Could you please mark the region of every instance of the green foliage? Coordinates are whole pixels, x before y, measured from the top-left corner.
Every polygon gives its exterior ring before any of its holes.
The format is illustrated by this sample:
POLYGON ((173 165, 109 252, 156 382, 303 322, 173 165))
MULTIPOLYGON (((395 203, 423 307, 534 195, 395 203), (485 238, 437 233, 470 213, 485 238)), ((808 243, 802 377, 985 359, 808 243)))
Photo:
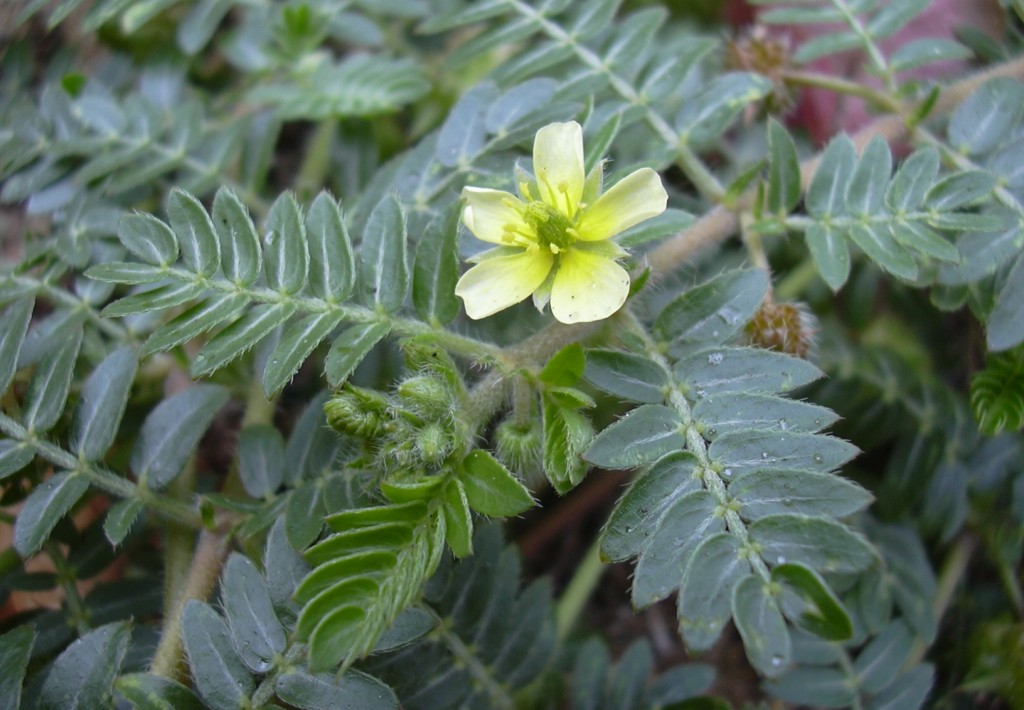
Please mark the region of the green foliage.
POLYGON ((756 1, 760 31, 722 43, 730 28, 699 29, 687 4, 546 0, 303 0, 285 3, 156 0, 26 1, 12 11, 14 32, 0 56, 0 219, 7 234, 0 271, 0 494, 12 543, 0 553, 0 705, 168 708, 725 708, 724 684, 749 703, 898 709, 1019 696, 1010 668, 1020 646, 1024 395, 1019 374, 1024 327, 1024 91, 1019 61, 961 81, 940 73, 1015 57, 1019 37, 917 37, 926 0, 756 1), (604 322, 564 326, 525 303, 478 322, 464 316, 455 285, 481 242, 515 238, 502 215, 464 213, 463 188, 506 190, 530 201, 530 142, 542 126, 577 120, 585 140, 586 201, 641 166, 658 171, 669 209, 587 249, 615 251, 633 281, 624 307, 604 322), (841 104, 863 99, 868 123, 828 137, 838 117, 798 109, 809 86, 841 104), (851 60, 843 77, 816 61, 842 52, 851 60), (785 44, 779 25, 800 25, 799 44, 785 44), (671 596, 678 635, 662 623, 671 596), (602 574, 604 562, 629 562, 629 570, 602 574), (969 644, 951 629, 979 629, 969 644), (26 605, 39 592, 49 607, 26 605))
POLYGON ((1018 430, 1024 427, 1024 366, 1021 349, 992 355, 983 370, 974 375, 971 381, 970 398, 971 407, 983 433, 992 436, 998 435, 1005 430, 1009 431, 1018 430))

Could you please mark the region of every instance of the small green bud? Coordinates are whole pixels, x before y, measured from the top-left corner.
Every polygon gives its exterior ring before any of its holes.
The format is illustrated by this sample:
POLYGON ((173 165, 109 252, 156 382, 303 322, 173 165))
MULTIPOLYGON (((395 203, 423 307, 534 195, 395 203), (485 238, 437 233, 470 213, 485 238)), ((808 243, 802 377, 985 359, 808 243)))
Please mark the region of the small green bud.
POLYGON ((496 455, 510 470, 520 472, 524 477, 531 478, 541 470, 542 438, 539 425, 534 422, 518 422, 510 418, 499 424, 495 432, 496 455))
POLYGON ((455 399, 449 386, 440 378, 430 375, 419 375, 406 379, 398 385, 397 392, 403 403, 416 412, 429 417, 448 415, 453 409, 455 399))
POLYGON ((416 449, 425 464, 439 464, 455 449, 455 442, 450 433, 443 426, 436 424, 428 424, 416 434, 416 449))
POLYGON ((353 435, 367 437, 379 436, 389 428, 390 418, 388 414, 389 402, 385 396, 372 390, 348 386, 343 390, 337 393, 324 404, 324 411, 328 424, 337 431, 353 435))

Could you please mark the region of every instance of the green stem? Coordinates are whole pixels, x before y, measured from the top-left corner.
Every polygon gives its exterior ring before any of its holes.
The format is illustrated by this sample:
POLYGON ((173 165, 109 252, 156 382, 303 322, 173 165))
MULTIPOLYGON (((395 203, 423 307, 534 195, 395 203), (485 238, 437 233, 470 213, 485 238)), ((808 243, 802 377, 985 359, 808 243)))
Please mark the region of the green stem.
POLYGON ((119 498, 138 499, 167 519, 179 522, 195 529, 204 527, 201 518, 193 507, 142 488, 96 463, 83 460, 55 445, 28 432, 23 426, 4 414, 0 414, 0 430, 10 438, 21 441, 25 446, 30 446, 42 457, 58 467, 86 477, 92 485, 119 498))
POLYGON ((66 559, 56 544, 52 542, 47 542, 43 548, 53 564, 57 574, 58 581, 64 593, 65 601, 71 619, 80 637, 84 636, 89 630, 88 612, 76 585, 76 571, 68 564, 66 559))
POLYGON ((592 543, 558 602, 556 612, 557 637, 561 641, 565 640, 576 624, 587 602, 596 588, 599 581, 605 570, 605 566, 600 557, 600 539, 592 543))
POLYGON ((272 670, 263 679, 251 697, 250 706, 257 709, 262 707, 273 699, 276 689, 276 682, 279 677, 290 670, 305 657, 307 647, 303 644, 295 644, 288 649, 280 662, 276 662, 272 670))
POLYGON ((809 288, 811 284, 820 279, 817 269, 812 259, 807 258, 778 281, 774 289, 775 296, 779 301, 786 302, 797 298, 809 288))
POLYGON ((815 72, 793 71, 783 73, 783 80, 787 83, 799 86, 824 89, 837 93, 861 98, 876 105, 887 112, 899 114, 903 109, 902 104, 887 93, 879 91, 869 86, 835 76, 815 72))
POLYGON ((895 93, 897 89, 894 80, 892 71, 884 55, 861 21, 851 10, 844 0, 832 0, 832 4, 842 13, 846 22, 858 36, 874 67, 881 76, 887 88, 891 93, 895 93))
POLYGON ((181 623, 184 607, 189 599, 206 600, 212 592, 230 549, 224 536, 208 531, 203 531, 200 536, 185 585, 175 602, 169 615, 165 616, 163 632, 150 668, 151 673, 175 680, 181 667, 182 657, 181 623))
MULTIPOLYGON (((956 589, 965 576, 972 556, 978 544, 978 539, 972 534, 967 533, 959 537, 943 563, 937 584, 936 592, 932 604, 933 613, 937 623, 942 619, 948 609, 956 589)), ((930 645, 919 638, 903 667, 908 668, 920 663, 923 659, 930 645)))
POLYGON ((702 479, 707 490, 714 495, 723 511, 727 530, 739 540, 741 551, 745 551, 749 562, 754 571, 766 581, 770 580, 770 574, 766 565, 751 543, 747 526, 740 517, 734 503, 728 494, 725 480, 730 474, 728 468, 721 472, 709 457, 707 443, 693 418, 690 406, 674 377, 671 366, 640 320, 627 308, 624 313, 625 325, 644 342, 646 354, 662 368, 671 384, 666 403, 680 415, 687 448, 697 459, 702 469, 702 479))
POLYGON ((513 710, 515 704, 509 690, 501 685, 492 674, 491 669, 482 662, 478 654, 468 647, 459 636, 451 631, 450 622, 445 619, 439 619, 439 623, 433 634, 447 646, 456 660, 456 664, 465 667, 476 686, 484 690, 487 694, 491 702, 490 707, 498 708, 502 710, 513 710))
MULTIPOLYGON (((175 614, 187 584, 192 564, 193 549, 196 543, 195 530, 170 519, 166 524, 164 531, 164 618, 169 619, 175 614)), ((183 471, 168 486, 168 495, 173 499, 183 501, 193 499, 195 484, 195 454, 189 457, 183 471)))

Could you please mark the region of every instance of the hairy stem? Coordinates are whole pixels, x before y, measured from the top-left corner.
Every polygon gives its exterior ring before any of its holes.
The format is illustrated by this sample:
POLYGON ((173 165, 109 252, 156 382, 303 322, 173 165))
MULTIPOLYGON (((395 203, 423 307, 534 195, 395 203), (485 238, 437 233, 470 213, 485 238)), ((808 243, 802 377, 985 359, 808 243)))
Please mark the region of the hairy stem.
POLYGON ((200 536, 186 582, 179 596, 174 601, 171 613, 165 617, 163 632, 149 670, 154 674, 173 679, 178 675, 182 660, 181 620, 185 604, 190 599, 206 600, 212 592, 228 554, 229 546, 226 538, 221 534, 209 531, 203 531, 200 536))
POLYGON ((33 448, 37 454, 58 467, 86 477, 92 485, 117 497, 141 500, 164 518, 176 521, 195 529, 203 527, 201 519, 195 509, 191 506, 140 487, 129 480, 112 472, 99 464, 81 459, 66 450, 27 431, 23 426, 0 412, 0 432, 33 448))

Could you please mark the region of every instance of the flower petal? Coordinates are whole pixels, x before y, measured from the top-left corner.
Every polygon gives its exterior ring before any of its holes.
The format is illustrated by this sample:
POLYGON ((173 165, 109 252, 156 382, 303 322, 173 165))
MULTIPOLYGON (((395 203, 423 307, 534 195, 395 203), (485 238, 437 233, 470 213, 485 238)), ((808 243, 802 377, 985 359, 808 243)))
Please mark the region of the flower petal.
POLYGON ((660 214, 665 210, 667 202, 667 194, 657 173, 649 168, 642 168, 627 176, 598 198, 596 202, 585 209, 577 229, 581 241, 596 241, 608 239, 645 220, 660 214))
POLYGON ((570 219, 574 218, 583 194, 585 178, 585 172, 582 131, 581 126, 575 122, 548 124, 536 133, 533 153, 534 169, 541 198, 550 205, 557 208, 570 219))
POLYGON ((526 208, 516 196, 504 191, 483 188, 465 187, 461 193, 466 202, 462 215, 463 223, 480 240, 497 244, 509 244, 503 237, 508 233, 507 227, 511 226, 517 231, 532 234, 534 230, 524 221, 521 210, 526 208))
POLYGON ((554 278, 551 297, 552 312, 556 319, 564 323, 589 322, 607 318, 620 308, 628 296, 630 284, 629 274, 615 261, 600 255, 576 249, 570 249, 560 255, 558 268, 554 278))
POLYGON ((461 277, 455 289, 455 294, 463 299, 467 313, 471 319, 481 319, 511 306, 525 299, 544 282, 554 262, 554 257, 549 251, 535 248, 515 255, 494 257, 474 266, 461 277))

